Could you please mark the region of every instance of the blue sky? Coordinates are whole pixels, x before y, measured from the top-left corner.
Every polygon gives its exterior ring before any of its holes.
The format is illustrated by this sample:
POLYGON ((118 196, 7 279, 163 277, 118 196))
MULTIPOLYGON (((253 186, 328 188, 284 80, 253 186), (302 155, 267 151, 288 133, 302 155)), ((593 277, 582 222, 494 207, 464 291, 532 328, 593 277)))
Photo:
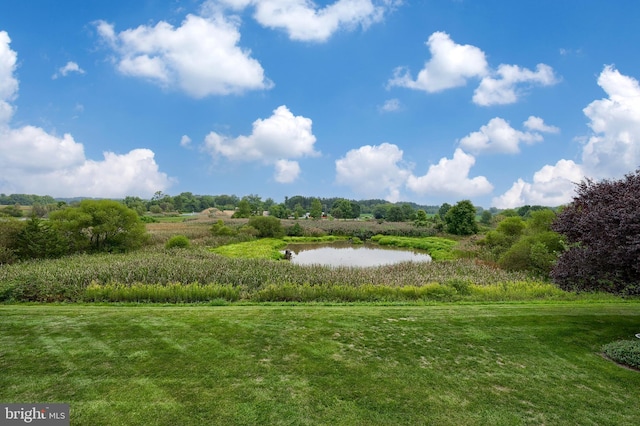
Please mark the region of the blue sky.
POLYGON ((640 33, 637 29, 640 2, 629 0, 606 1, 508 0, 337 0, 312 2, 305 0, 173 0, 169 1, 3 0, 0 4, 0 193, 30 193, 60 197, 82 196, 119 198, 129 195, 149 198, 157 191, 168 193, 258 195, 278 201, 293 195, 410 201, 431 205, 468 199, 480 206, 506 208, 528 204, 559 205, 572 200, 574 183, 586 178, 616 180, 640 166, 640 33))

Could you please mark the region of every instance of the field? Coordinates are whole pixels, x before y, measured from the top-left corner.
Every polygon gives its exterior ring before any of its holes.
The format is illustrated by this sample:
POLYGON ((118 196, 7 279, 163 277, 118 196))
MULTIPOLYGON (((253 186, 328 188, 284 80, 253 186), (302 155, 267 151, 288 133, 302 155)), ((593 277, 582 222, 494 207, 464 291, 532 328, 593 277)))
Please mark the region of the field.
POLYGON ((232 306, 228 307, 92 306, 0 306, 0 401, 57 401, 70 403, 72 425, 317 425, 418 425, 627 425, 640 424, 640 407, 637 402, 640 373, 619 367, 598 354, 603 343, 631 336, 640 328, 640 306, 636 303, 573 303, 548 304, 451 305, 431 306, 232 306))
MULTIPOLYGON (((0 402, 69 402, 73 425, 251 425, 255 424, 312 425, 399 425, 412 424, 461 425, 640 425, 640 407, 637 403, 640 372, 619 366, 602 356, 602 345, 631 338, 640 331, 640 300, 600 294, 567 293, 539 278, 496 268, 494 264, 474 258, 474 239, 447 240, 407 225, 335 221, 305 222, 308 235, 335 233, 364 239, 383 232, 387 236, 373 238, 382 244, 414 247, 421 245, 442 260, 428 264, 410 263, 363 269, 301 266, 273 259, 283 240, 255 240, 250 235, 214 236, 208 230, 217 218, 195 216, 172 222, 149 223, 152 245, 134 253, 77 255, 54 260, 24 262, 0 267, 0 344, 0 402), (188 236, 192 247, 185 249, 164 249, 165 241, 177 234, 188 236)), ((247 221, 224 218, 225 223, 237 230, 247 221)))

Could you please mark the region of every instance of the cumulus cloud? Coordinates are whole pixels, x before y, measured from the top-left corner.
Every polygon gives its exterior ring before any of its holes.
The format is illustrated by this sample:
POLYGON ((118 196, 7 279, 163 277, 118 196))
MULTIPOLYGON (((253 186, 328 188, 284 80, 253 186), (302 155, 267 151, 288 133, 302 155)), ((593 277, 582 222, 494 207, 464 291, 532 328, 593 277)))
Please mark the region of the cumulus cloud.
POLYGON ((548 132, 555 133, 560 130, 555 127, 546 125, 542 119, 538 117, 531 116, 524 123, 525 127, 531 130, 537 130, 537 132, 525 132, 514 129, 508 122, 501 118, 497 117, 490 120, 488 124, 481 127, 479 131, 473 132, 460 140, 460 147, 474 154, 485 153, 500 153, 515 154, 519 152, 521 143, 530 144, 542 141, 543 137, 539 132, 548 132))
POLYGON ((116 67, 124 75, 146 79, 165 88, 180 89, 192 97, 200 98, 212 95, 224 95, 243 92, 249 90, 269 89, 273 84, 265 77, 263 68, 257 60, 251 57, 251 52, 238 46, 240 35, 237 22, 220 14, 207 18, 189 14, 178 28, 162 20, 154 26, 143 25, 117 33, 113 25, 101 20, 96 23, 98 33, 104 42, 114 51, 116 67))
POLYGON ((493 190, 493 185, 483 176, 469 177, 470 169, 475 163, 475 157, 464 152, 461 148, 457 148, 452 159, 442 158, 438 164, 430 166, 426 174, 419 177, 412 175, 407 179, 407 187, 411 190, 419 194, 442 194, 450 196, 458 196, 465 197, 485 195, 493 190))
POLYGON ((545 133, 558 133, 561 131, 558 127, 545 124, 543 119, 539 117, 534 116, 530 116, 524 123, 524 127, 532 131, 537 131, 545 133))
POLYGON ((300 167, 297 161, 282 159, 275 162, 275 169, 274 178, 277 182, 282 183, 291 183, 295 181, 298 177, 301 171, 300 167))
POLYGON ((58 69, 57 72, 52 75, 52 79, 56 79, 60 77, 66 77, 70 73, 74 73, 83 74, 86 72, 76 63, 69 60, 66 65, 58 69))
POLYGON ((14 75, 16 69, 17 55, 10 47, 11 40, 7 32, 0 30, 0 125, 9 121, 13 114, 13 106, 9 103, 16 98, 19 84, 14 75))
POLYGON ((369 197, 383 197, 389 201, 394 202, 399 200, 401 188, 405 183, 410 174, 409 170, 402 165, 403 151, 393 144, 384 143, 378 146, 365 145, 357 149, 350 150, 344 157, 336 161, 336 183, 350 187, 357 193, 369 197))
POLYGON ((274 110, 271 117, 254 121, 252 132, 249 136, 228 137, 211 131, 206 137, 203 149, 215 158, 224 157, 230 160, 242 162, 260 162, 277 166, 275 178, 279 182, 288 181, 280 172, 285 171, 295 172, 296 178, 300 171, 299 167, 294 166, 292 162, 284 162, 280 160, 289 160, 294 158, 311 157, 319 155, 314 146, 316 139, 312 132, 312 120, 302 116, 294 116, 286 106, 283 105, 274 110))
POLYGON ((475 91, 473 97, 473 102, 482 106, 486 106, 500 104, 509 104, 517 102, 522 91, 534 85, 548 86, 557 83, 557 79, 552 68, 544 64, 538 64, 535 71, 520 67, 516 65, 509 65, 501 64, 493 75, 484 77, 479 86, 475 91))
POLYGON ((535 85, 548 86, 556 83, 557 79, 551 67, 544 64, 538 64, 535 71, 515 65, 500 64, 496 70, 492 70, 488 65, 485 54, 480 48, 472 45, 463 45, 455 43, 446 32, 436 32, 431 35, 426 43, 431 53, 431 59, 425 65, 414 81, 409 70, 404 67, 399 67, 394 70, 394 74, 388 83, 389 87, 396 86, 433 93, 466 85, 469 79, 477 78, 481 80, 473 95, 473 102, 478 105, 485 106, 515 103, 526 90, 535 85))
POLYGON ((640 164, 640 86, 637 80, 631 77, 623 75, 612 66, 606 66, 598 78, 598 85, 608 94, 607 98, 594 101, 587 106, 583 111, 590 121, 589 126, 593 132, 583 149, 582 158, 583 163, 588 173, 595 178, 606 178, 619 177, 638 168, 640 164))
POLYGON ((554 165, 546 165, 534 175, 532 184, 519 179, 505 194, 493 200, 497 207, 513 207, 525 204, 559 205, 570 202, 575 193, 575 184, 586 177, 597 179, 619 179, 625 174, 636 170, 640 162, 640 85, 636 79, 622 74, 612 66, 605 66, 596 83, 608 94, 606 98, 591 102, 583 111, 586 117, 590 120, 588 124, 593 133, 588 137, 582 152, 582 165, 569 160, 560 160, 554 165))
POLYGON ((399 66, 394 72, 394 76, 389 82, 389 86, 396 86, 425 91, 431 93, 465 85, 469 78, 484 76, 488 71, 488 67, 484 52, 475 46, 469 45, 461 45, 454 42, 446 32, 436 32, 431 35, 426 43, 431 53, 431 58, 420 72, 414 81, 408 69, 399 66))
POLYGON ((558 206, 569 202, 575 193, 575 184, 581 181, 584 176, 582 167, 571 160, 559 160, 554 166, 546 165, 534 174, 532 184, 519 179, 513 184, 511 188, 502 195, 493 199, 492 205, 499 208, 513 208, 529 204, 530 205, 558 206))
POLYGON ((387 11, 397 4, 398 0, 340 0, 321 8, 316 7, 313 2, 306 0, 222 0, 218 2, 208 2, 206 9, 217 11, 219 4, 223 4, 236 10, 241 10, 250 6, 254 8, 254 19, 263 26, 274 29, 285 30, 291 40, 318 42, 323 42, 327 40, 336 32, 342 29, 351 29, 359 26, 365 28, 374 23, 381 21, 387 11))
POLYGON ((38 127, 28 125, 17 128, 11 128, 10 120, 13 107, 10 103, 17 95, 18 81, 14 75, 17 54, 9 48, 10 40, 6 32, 0 32, 0 193, 33 193, 69 197, 79 196, 100 197, 122 197, 126 195, 150 196, 156 191, 166 189, 172 181, 165 174, 160 172, 154 158, 154 153, 146 149, 137 149, 121 156, 111 152, 104 152, 104 160, 98 161, 87 159, 84 153, 84 146, 67 133, 61 137, 53 135, 38 127))

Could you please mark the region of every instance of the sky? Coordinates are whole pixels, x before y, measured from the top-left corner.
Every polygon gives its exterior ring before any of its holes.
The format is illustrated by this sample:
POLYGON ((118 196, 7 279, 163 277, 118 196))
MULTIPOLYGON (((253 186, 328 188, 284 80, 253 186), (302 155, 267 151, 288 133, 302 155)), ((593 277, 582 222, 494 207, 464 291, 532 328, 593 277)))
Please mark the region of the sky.
POLYGON ((482 207, 513 208, 525 205, 557 206, 572 201, 576 183, 586 179, 619 179, 640 167, 640 30, 640 2, 633 0, 334 0, 313 2, 309 0, 1 0, 0 5, 0 194, 25 193, 59 197, 150 198, 158 191, 172 196, 184 192, 202 195, 257 195, 280 202, 294 195, 415 202, 426 206, 469 200, 482 207))

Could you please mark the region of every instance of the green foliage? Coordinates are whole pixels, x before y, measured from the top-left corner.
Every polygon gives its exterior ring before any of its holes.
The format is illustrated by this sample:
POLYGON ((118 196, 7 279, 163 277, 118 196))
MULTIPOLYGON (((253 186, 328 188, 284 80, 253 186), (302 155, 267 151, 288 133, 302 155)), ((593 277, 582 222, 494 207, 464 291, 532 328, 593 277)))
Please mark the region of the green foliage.
POLYGON ((304 234, 304 230, 300 224, 299 223, 295 223, 294 225, 287 228, 286 231, 286 235, 289 236, 303 236, 304 234))
POLYGON ((254 216, 249 219, 248 225, 254 227, 258 232, 258 237, 263 238, 279 238, 284 236, 284 230, 281 223, 280 219, 274 217, 268 216, 254 216))
POLYGON ((547 277, 554 265, 558 256, 564 249, 563 237, 559 234, 550 230, 551 225, 555 217, 555 212, 549 209, 528 211, 529 218, 525 221, 519 216, 508 216, 502 220, 494 231, 489 231, 480 243, 486 247, 492 259, 496 261, 502 268, 513 271, 528 271, 540 276, 547 277))
POLYGON ((240 299, 240 292, 238 288, 228 285, 219 285, 211 284, 203 285, 196 283, 185 284, 175 283, 169 283, 165 285, 137 283, 131 285, 115 284, 108 284, 102 285, 93 282, 85 289, 82 299, 87 302, 121 302, 166 303, 182 303, 205 302, 220 300, 232 302, 240 299))
POLYGON ((258 240, 226 245, 215 248, 211 250, 213 253, 232 258, 255 259, 264 259, 279 260, 283 258, 283 254, 279 250, 285 247, 287 243, 280 239, 266 238, 258 240))
POLYGON ((26 225, 26 223, 12 218, 0 218, 0 265, 12 263, 18 260, 17 252, 18 244, 18 236, 26 225))
POLYGON ((634 340, 621 340, 607 344, 602 347, 602 351, 607 357, 616 362, 623 365, 637 369, 640 369, 640 339, 634 340))
POLYGON ((165 245, 165 248, 169 249, 174 248, 187 248, 191 245, 190 244, 189 238, 183 235, 175 235, 168 240, 165 245))
POLYGON ((55 258, 68 254, 68 247, 67 242, 59 231, 48 222, 41 219, 34 215, 26 223, 26 225, 17 236, 16 245, 18 257, 22 259, 55 258))
POLYGON ((331 209, 331 215, 337 219, 341 219, 352 218, 352 205, 350 201, 345 199, 337 199, 334 203, 331 209))
POLYGON ((249 218, 252 214, 251 205, 248 200, 244 199, 238 203, 238 206, 235 212, 232 216, 232 218, 249 218))
POLYGON ((314 219, 320 219, 322 216, 323 211, 322 210, 322 205, 319 199, 315 198, 314 198, 311 203, 310 212, 310 216, 314 219))
POLYGON ((102 251, 119 252, 139 248, 147 241, 148 236, 145 229, 144 223, 141 222, 137 213, 119 202, 111 200, 82 200, 77 207, 69 207, 51 213, 50 218, 52 224, 69 243, 72 251, 102 251))
POLYGON ((457 245, 456 241, 438 237, 413 238, 411 237, 400 237, 376 235, 371 239, 381 245, 387 245, 397 247, 412 248, 426 251, 434 261, 445 260, 449 260, 454 259, 453 248, 457 245))
POLYGON ((23 216, 22 210, 20 209, 19 205, 14 205, 16 206, 8 206, 0 209, 0 217, 5 216, 10 217, 14 217, 19 218, 23 216))
POLYGON ((218 220, 215 224, 213 224, 210 230, 213 236, 231 236, 236 234, 236 231, 231 228, 228 226, 226 226, 222 220, 218 220))
POLYGON ((447 232, 456 235, 470 235, 478 232, 478 225, 475 218, 476 214, 476 209, 469 200, 463 200, 456 203, 456 205, 447 210, 444 218, 447 232))
POLYGON ((416 212, 416 217, 414 221, 414 225, 418 227, 427 227, 429 223, 427 213, 423 210, 421 209, 416 212))

